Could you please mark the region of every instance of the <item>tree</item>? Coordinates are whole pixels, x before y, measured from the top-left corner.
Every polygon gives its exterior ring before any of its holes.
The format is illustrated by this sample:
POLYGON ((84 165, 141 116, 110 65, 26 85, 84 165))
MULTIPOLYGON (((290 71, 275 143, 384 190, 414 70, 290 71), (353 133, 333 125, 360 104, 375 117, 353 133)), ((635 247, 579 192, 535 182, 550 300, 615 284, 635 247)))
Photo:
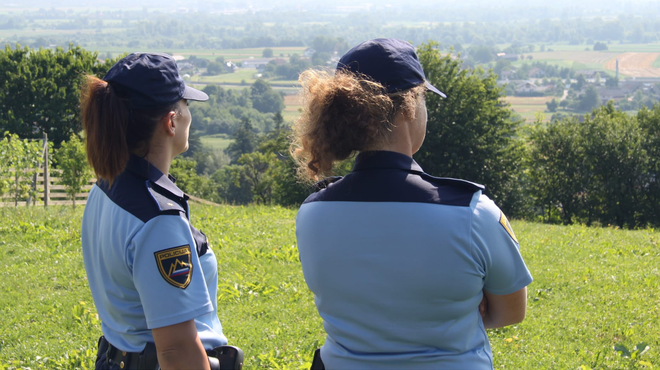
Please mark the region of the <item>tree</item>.
POLYGON ((619 78, 617 77, 610 77, 606 79, 605 86, 608 87, 618 87, 619 83, 619 78))
POLYGON ((275 129, 264 137, 262 141, 259 145, 259 151, 268 154, 272 154, 276 159, 272 164, 269 170, 272 181, 272 199, 274 203, 286 206, 297 206, 301 204, 311 192, 311 187, 307 184, 303 184, 297 180, 297 163, 292 157, 289 151, 290 139, 291 131, 289 127, 284 125, 281 115, 277 114, 275 118, 275 129))
POLYGON ((265 58, 272 58, 273 56, 273 49, 269 48, 265 48, 262 52, 262 57, 265 58))
POLYGON ((660 194, 660 104, 655 104, 651 110, 643 106, 637 114, 637 119, 644 138, 644 148, 646 152, 648 161, 648 170, 643 181, 645 184, 646 200, 643 205, 643 218, 639 221, 643 225, 660 225, 660 194))
POLYGON ((68 140, 71 134, 82 131, 78 111, 80 85, 84 74, 90 74, 102 77, 116 61, 108 58, 103 62, 98 61, 98 53, 89 51, 70 45, 68 51, 59 48, 54 51, 47 49, 32 50, 26 47, 22 48, 18 44, 14 50, 8 44, 4 51, 0 51, 0 85, 0 132, 10 131, 22 138, 40 138, 45 132, 53 142, 58 143, 68 140))
POLYGON ((31 141, 27 139, 22 140, 15 134, 6 133, 5 137, 0 143, 0 176, 3 175, 4 179, 0 177, 0 192, 8 191, 14 197, 14 205, 17 206, 19 200, 36 196, 32 186, 33 178, 37 172, 42 154, 42 149, 39 141, 31 141))
POLYGON ((601 51, 608 50, 608 48, 607 44, 600 42, 596 42, 593 47, 593 50, 596 51, 601 51))
POLYGON ((610 101, 607 105, 595 109, 591 115, 587 115, 584 122, 587 157, 593 171, 588 182, 587 197, 587 207, 591 213, 588 222, 595 218, 603 224, 609 224, 632 228, 640 225, 640 211, 644 209, 645 203, 642 191, 647 184, 647 163, 649 158, 644 147, 645 136, 638 123, 636 118, 614 108, 614 104, 610 101))
POLYGON ((72 201, 73 208, 75 208, 75 201, 76 195, 82 191, 84 186, 88 184, 92 175, 91 170, 88 164, 84 144, 79 138, 77 134, 72 134, 69 141, 62 143, 59 149, 56 153, 55 162, 58 168, 62 170, 61 179, 62 184, 65 186, 67 195, 72 201))
POLYGON ((648 111, 642 113, 644 125, 638 124, 638 119, 614 108, 613 101, 609 103, 594 110, 581 121, 574 117, 563 118, 545 127, 537 125, 530 136, 529 174, 532 194, 536 204, 546 210, 550 219, 554 210, 559 210, 561 220, 565 223, 580 221, 590 225, 595 222, 602 224, 633 228, 651 223, 658 223, 657 217, 658 203, 650 195, 649 189, 654 186, 653 154, 657 154, 657 138, 644 130, 657 128, 656 116, 648 111))
POLYGON ((225 153, 232 159, 232 163, 236 163, 241 155, 253 152, 257 144, 257 135, 254 131, 252 124, 248 118, 243 118, 238 128, 233 136, 233 142, 225 149, 225 153))
POLYGON ((257 203, 266 204, 270 204, 273 184, 273 179, 269 170, 276 161, 275 154, 271 153, 266 154, 258 152, 242 154, 238 161, 242 168, 242 176, 249 187, 257 203))
POLYGON ((223 72, 223 66, 221 63, 215 62, 209 62, 207 66, 207 74, 210 75, 217 75, 223 72))
POLYGON ((433 94, 427 94, 428 123, 425 143, 415 157, 423 168, 430 173, 441 176, 462 178, 487 185, 486 193, 501 207, 512 216, 521 214, 524 207, 522 165, 522 143, 516 137, 518 122, 513 119, 511 111, 501 101, 503 94, 503 88, 497 85, 496 76, 491 72, 484 72, 480 69, 464 69, 459 59, 453 59, 450 54, 442 56, 435 47, 437 43, 431 42, 420 46, 418 54, 429 81, 448 95, 445 100, 433 94))
POLYGON ((585 158, 582 127, 576 117, 570 117, 554 122, 546 127, 541 121, 537 121, 530 134, 529 151, 527 167, 529 168, 530 186, 529 191, 536 206, 540 208, 549 222, 554 218, 553 214, 555 210, 559 210, 559 217, 564 224, 571 224, 576 216, 581 213, 584 208, 584 195, 586 191, 586 185, 590 180, 591 174, 585 158))
POLYGON ((470 55, 479 63, 487 63, 493 60, 493 54, 490 48, 486 46, 475 46, 470 48, 470 55))
POLYGON ((586 84, 587 82, 583 74, 579 74, 576 78, 576 89, 578 90, 582 90, 582 89, 586 84))
POLYGON ((273 113, 281 111, 284 107, 284 100, 281 94, 274 90, 272 88, 268 82, 262 79, 257 79, 251 87, 251 97, 254 108, 263 113, 273 113))
POLYGON ((587 88, 585 92, 580 99, 578 106, 579 109, 583 111, 589 111, 594 108, 600 105, 600 99, 597 91, 595 87, 590 85, 587 88))
POLYGON ((559 105, 559 101, 558 103, 557 100, 553 98, 552 101, 548 102, 546 102, 547 110, 550 112, 556 112, 557 109, 559 105))
POLYGON ((176 185, 187 194, 213 201, 217 201, 217 196, 213 182, 207 177, 198 175, 195 170, 197 165, 196 161, 186 158, 175 158, 172 162, 169 172, 176 180, 176 185))

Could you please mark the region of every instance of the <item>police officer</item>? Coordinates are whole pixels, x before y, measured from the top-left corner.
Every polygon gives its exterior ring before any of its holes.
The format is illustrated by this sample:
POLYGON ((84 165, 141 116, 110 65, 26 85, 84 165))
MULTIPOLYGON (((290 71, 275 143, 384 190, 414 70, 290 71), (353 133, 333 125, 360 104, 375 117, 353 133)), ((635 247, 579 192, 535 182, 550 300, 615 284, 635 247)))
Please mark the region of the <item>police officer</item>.
POLYGON ((82 243, 84 262, 91 291, 102 325, 103 336, 99 341, 96 369, 157 369, 208 369, 219 366, 217 349, 227 344, 217 313, 217 262, 204 234, 191 225, 188 198, 175 184, 168 172, 174 157, 187 150, 191 116, 188 106, 189 100, 204 101, 209 98, 206 94, 185 85, 179 74, 175 60, 170 55, 153 53, 135 53, 127 56, 112 67, 102 80, 88 75, 82 90, 81 110, 88 159, 99 178, 89 195, 82 222, 82 243))
POLYGON ((296 123, 293 149, 301 164, 300 173, 308 178, 317 179, 331 171, 334 163, 357 153, 353 172, 342 178, 331 178, 316 184, 321 190, 309 196, 300 209, 296 221, 296 235, 305 280, 312 292, 327 335, 319 356, 327 369, 412 369, 477 370, 493 368, 492 355, 485 329, 504 326, 522 321, 525 315, 526 289, 532 278, 519 252, 519 244, 504 214, 483 192, 484 186, 463 180, 434 177, 425 173, 412 157, 423 143, 427 120, 425 92, 446 96, 427 81, 414 49, 408 42, 394 39, 374 39, 356 46, 340 59, 335 75, 310 70, 301 74, 305 101, 301 119, 296 123))

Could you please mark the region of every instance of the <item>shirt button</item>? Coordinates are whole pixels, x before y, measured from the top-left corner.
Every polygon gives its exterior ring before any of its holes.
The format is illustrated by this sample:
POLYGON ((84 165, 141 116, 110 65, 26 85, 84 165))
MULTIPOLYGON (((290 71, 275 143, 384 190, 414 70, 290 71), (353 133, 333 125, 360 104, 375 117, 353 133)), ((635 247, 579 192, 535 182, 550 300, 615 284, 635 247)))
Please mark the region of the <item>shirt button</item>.
POLYGON ((120 368, 123 369, 124 367, 125 366, 123 361, 121 362, 120 363, 120 368))

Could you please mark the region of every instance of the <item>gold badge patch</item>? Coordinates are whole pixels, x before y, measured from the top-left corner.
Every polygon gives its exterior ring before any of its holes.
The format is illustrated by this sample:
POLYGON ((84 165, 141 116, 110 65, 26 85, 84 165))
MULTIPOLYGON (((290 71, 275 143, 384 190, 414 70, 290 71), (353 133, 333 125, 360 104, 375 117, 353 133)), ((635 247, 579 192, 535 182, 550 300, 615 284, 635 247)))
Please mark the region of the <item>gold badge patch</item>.
POLYGON ((191 262, 191 250, 189 245, 186 245, 164 250, 154 253, 159 271, 164 279, 170 284, 178 288, 185 289, 191 281, 193 266, 191 262))
POLYGON ((501 211, 500 222, 500 223, 515 242, 518 243, 518 241, 505 214, 501 211))

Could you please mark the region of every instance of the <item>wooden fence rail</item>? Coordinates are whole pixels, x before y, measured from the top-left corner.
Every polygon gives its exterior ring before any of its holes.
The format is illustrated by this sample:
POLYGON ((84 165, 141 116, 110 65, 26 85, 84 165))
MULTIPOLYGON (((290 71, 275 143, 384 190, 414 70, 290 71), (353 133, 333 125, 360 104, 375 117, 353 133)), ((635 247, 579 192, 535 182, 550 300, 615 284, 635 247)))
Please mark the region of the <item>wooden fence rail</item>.
MULTIPOLYGON (((35 205, 70 205, 73 203, 66 193, 66 187, 60 183, 61 178, 57 176, 61 174, 61 170, 54 169, 50 169, 47 175, 49 181, 44 181, 44 170, 40 169, 36 177, 36 182, 33 183, 33 190, 36 190, 36 199, 27 199, 23 198, 19 200, 18 206, 35 205)), ((75 195, 75 205, 85 205, 89 191, 96 182, 96 178, 90 178, 88 184, 83 187, 83 191, 75 195)), ((13 195, 9 194, 5 194, 0 200, 0 207, 15 206, 13 195)))
MULTIPOLYGON (((61 175, 62 171, 57 169, 50 169, 48 165, 49 161, 48 156, 48 139, 45 133, 43 136, 42 158, 43 160, 37 173, 33 178, 32 187, 33 192, 36 193, 36 197, 24 198, 19 199, 18 205, 26 206, 31 205, 70 205, 74 203, 66 193, 66 189, 65 185, 61 184, 61 178, 57 176, 61 175)), ((86 203, 89 191, 96 182, 96 178, 91 178, 83 188, 81 193, 75 194, 75 205, 85 205, 86 203)), ((5 194, 0 200, 0 207, 15 206, 16 204, 13 195, 9 194, 5 194)))

